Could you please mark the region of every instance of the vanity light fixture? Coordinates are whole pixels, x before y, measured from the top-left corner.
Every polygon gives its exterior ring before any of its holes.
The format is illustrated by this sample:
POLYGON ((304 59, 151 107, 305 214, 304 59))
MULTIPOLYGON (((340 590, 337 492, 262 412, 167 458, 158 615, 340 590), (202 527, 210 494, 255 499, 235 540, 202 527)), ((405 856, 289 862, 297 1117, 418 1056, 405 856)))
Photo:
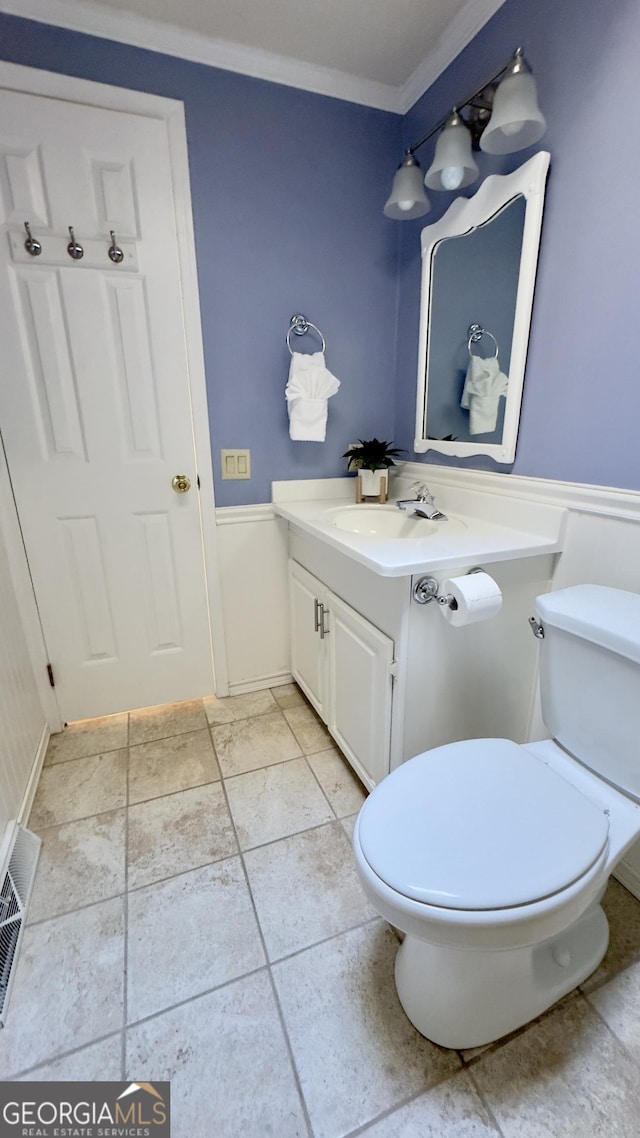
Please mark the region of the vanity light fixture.
POLYGON ((398 220, 408 220, 422 216, 430 210, 430 204, 423 187, 422 172, 413 154, 441 129, 433 160, 423 180, 428 188, 440 191, 454 191, 471 184, 478 175, 478 168, 472 154, 472 147, 490 154, 512 153, 530 146, 539 140, 545 132, 546 123, 537 103, 535 80, 523 55, 523 47, 518 47, 511 60, 462 103, 408 148, 394 179, 390 196, 384 208, 385 216, 398 220), (464 118, 460 111, 467 111, 464 118))

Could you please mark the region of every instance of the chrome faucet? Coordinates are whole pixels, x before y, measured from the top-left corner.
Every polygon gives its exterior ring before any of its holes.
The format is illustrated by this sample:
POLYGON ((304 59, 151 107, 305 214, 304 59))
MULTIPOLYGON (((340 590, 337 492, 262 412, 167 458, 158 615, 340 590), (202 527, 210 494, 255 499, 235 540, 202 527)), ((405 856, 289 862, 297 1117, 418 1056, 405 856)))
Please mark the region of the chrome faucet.
POLYGON ((398 500, 396 504, 399 509, 404 510, 413 510, 414 515, 432 521, 443 521, 448 520, 446 515, 435 506, 434 498, 432 494, 424 483, 416 482, 412 488, 416 495, 416 499, 406 500, 398 500))

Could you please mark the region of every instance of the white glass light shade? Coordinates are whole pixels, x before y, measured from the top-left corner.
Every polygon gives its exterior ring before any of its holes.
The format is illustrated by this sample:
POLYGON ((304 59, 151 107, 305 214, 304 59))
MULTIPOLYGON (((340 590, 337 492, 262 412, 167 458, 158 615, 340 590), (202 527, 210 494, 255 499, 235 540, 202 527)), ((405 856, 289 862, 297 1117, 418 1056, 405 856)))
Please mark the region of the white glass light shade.
POLYGON ((408 154, 394 176, 390 197, 383 208, 385 216, 397 220, 408 220, 422 216, 430 210, 430 204, 424 189, 422 172, 418 164, 412 155, 408 154))
POLYGON ((454 112, 445 125, 437 142, 433 161, 425 177, 425 183, 428 188, 441 191, 454 190, 467 186, 475 180, 478 174, 478 167, 472 155, 470 132, 458 114, 454 112))
POLYGON ((535 79, 529 71, 521 71, 515 74, 507 74, 500 84, 495 94, 491 118, 480 139, 480 147, 485 153, 498 154, 511 153, 532 145, 540 139, 546 130, 546 121, 538 106, 535 79))

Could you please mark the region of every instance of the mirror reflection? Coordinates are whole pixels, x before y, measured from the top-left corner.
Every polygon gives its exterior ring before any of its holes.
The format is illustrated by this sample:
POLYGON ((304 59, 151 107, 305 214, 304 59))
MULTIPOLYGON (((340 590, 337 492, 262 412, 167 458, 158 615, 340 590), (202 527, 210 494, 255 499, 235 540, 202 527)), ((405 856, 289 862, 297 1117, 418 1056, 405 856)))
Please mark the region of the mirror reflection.
POLYGON ((443 239, 435 245, 432 255, 432 300, 429 325, 428 388, 424 433, 432 439, 502 443, 524 221, 525 199, 520 193, 487 222, 466 234, 443 239))
POLYGON ((488 177, 473 198, 457 198, 443 217, 422 231, 423 273, 415 451, 422 452, 431 449, 454 455, 486 454, 502 462, 514 461, 540 233, 544 187, 550 155, 542 151, 510 175, 488 177))

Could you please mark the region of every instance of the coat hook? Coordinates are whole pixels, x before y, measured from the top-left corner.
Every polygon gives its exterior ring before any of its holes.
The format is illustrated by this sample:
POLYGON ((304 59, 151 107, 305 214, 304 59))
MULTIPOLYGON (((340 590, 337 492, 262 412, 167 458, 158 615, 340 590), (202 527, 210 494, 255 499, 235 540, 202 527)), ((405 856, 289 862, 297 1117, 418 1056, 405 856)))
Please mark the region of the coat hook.
POLYGON ((116 242, 115 232, 110 230, 111 244, 108 250, 108 255, 113 263, 118 264, 122 262, 124 258, 124 254, 121 248, 119 248, 116 242))
POLYGON ((78 243, 76 241, 73 227, 69 226, 69 232, 71 240, 67 246, 67 251, 70 257, 75 260, 78 260, 82 258, 84 254, 84 248, 78 243))
POLYGON ((40 255, 42 251, 42 247, 41 243, 32 237, 29 222, 24 221, 24 226, 27 234, 27 238, 24 243, 24 246, 27 252, 32 256, 36 256, 40 255))

